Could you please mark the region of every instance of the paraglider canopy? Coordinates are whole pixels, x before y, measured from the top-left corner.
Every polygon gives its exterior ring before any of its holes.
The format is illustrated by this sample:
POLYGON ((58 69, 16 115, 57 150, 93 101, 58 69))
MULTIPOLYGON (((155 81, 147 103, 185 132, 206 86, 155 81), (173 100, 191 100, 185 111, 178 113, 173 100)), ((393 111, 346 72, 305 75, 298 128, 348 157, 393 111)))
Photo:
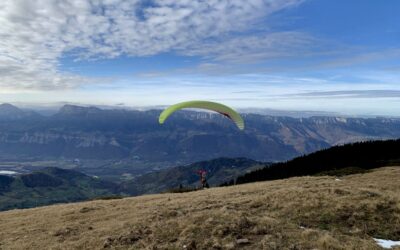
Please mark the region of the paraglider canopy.
POLYGON ((232 120, 236 124, 239 129, 243 130, 244 128, 244 122, 242 118, 236 111, 229 107, 225 105, 219 103, 207 101, 186 101, 188 102, 183 102, 176 104, 173 105, 169 107, 162 112, 159 117, 159 124, 163 124, 168 117, 173 113, 178 110, 186 108, 196 108, 209 110, 217 112, 227 117, 232 120))

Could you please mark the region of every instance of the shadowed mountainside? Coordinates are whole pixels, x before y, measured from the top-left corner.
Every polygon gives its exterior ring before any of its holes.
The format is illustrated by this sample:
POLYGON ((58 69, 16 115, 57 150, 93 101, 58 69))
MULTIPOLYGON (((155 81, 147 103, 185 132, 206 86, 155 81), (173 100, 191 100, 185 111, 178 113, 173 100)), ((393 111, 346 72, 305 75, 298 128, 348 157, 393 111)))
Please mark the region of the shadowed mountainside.
POLYGON ((400 165, 400 139, 396 140, 376 141, 363 142, 333 147, 293 159, 287 162, 276 163, 243 175, 238 177, 236 181, 237 184, 259 181, 281 179, 295 176, 299 176, 321 174, 326 174, 337 175, 346 174, 346 172, 358 172, 378 167, 387 166, 400 165))

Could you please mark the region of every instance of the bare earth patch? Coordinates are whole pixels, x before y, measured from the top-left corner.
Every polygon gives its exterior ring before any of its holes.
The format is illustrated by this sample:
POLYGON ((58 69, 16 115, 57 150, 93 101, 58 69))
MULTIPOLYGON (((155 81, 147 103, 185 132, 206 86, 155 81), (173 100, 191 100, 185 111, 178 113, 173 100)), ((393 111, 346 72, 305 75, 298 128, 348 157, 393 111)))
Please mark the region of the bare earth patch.
POLYGON ((400 167, 389 167, 375 170, 369 173, 346 176, 337 181, 335 176, 303 177, 204 190, 189 193, 152 195, 114 200, 105 200, 59 205, 30 209, 9 211, 0 213, 0 249, 380 249, 373 238, 393 240, 400 240, 400 167))

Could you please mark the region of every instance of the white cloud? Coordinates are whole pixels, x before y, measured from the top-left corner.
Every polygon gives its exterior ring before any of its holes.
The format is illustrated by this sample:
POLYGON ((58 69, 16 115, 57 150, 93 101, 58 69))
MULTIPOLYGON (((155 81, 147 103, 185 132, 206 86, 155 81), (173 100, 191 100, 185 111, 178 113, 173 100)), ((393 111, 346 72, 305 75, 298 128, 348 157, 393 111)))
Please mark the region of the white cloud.
POLYGON ((347 90, 329 91, 325 91, 307 92, 294 94, 289 97, 297 98, 295 97, 302 98, 306 97, 309 98, 334 98, 338 99, 351 98, 399 98, 400 96, 400 90, 394 90, 390 89, 386 90, 377 89, 375 90, 347 90))
MULTIPOLYGON (((229 60, 244 53, 240 49, 249 49, 254 52, 260 46, 272 48, 280 36, 297 38, 298 34, 288 32, 265 37, 229 38, 228 45, 235 52, 231 53, 220 44, 213 50, 209 49, 212 43, 199 46, 204 40, 219 39, 224 36, 229 37, 230 32, 240 32, 245 31, 259 20, 279 10, 299 4, 303 0, 212 0, 208 1, 194 0, 155 0, 151 1, 131 0, 68 0, 1 0, 0 5, 0 87, 15 89, 56 89, 71 88, 96 80, 60 71, 59 66, 59 59, 68 52, 80 59, 112 58, 122 55, 135 56, 146 56, 171 51, 176 51, 188 55, 197 55, 208 57, 208 52, 213 53, 216 59, 229 60)), ((266 57, 274 55, 269 51, 266 57)))
POLYGON ((271 58, 276 58, 297 56, 305 53, 316 40, 312 37, 300 32, 276 32, 262 35, 233 36, 226 39, 214 40, 197 44, 187 49, 184 54, 195 56, 200 56, 218 61, 224 61, 241 63, 248 62, 255 62, 271 58))

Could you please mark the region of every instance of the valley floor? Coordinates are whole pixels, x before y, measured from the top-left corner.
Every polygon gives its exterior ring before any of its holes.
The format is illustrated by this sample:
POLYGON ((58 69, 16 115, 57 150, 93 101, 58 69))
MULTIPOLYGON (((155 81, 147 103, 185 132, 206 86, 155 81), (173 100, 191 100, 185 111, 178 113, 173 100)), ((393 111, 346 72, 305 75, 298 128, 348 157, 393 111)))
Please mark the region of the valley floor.
POLYGON ((380 249, 372 238, 400 240, 400 167, 389 167, 377 169, 365 174, 357 174, 337 179, 333 177, 304 177, 234 186, 180 194, 163 194, 113 200, 103 200, 70 204, 56 205, 31 209, 0 212, 0 249, 199 249, 380 249))

